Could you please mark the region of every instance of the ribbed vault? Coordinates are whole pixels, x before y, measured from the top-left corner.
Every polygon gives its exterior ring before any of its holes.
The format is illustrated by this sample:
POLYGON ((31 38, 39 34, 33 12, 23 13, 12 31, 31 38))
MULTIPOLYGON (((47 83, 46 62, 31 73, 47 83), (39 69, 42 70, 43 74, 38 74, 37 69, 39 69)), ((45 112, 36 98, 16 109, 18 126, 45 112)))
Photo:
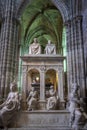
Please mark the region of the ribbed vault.
POLYGON ((60 51, 61 53, 62 47, 62 40, 63 24, 63 20, 59 10, 57 9, 51 1, 45 1, 45 2, 42 0, 32 0, 29 5, 28 4, 24 11, 21 17, 21 30, 22 44, 23 52, 26 53, 28 52, 28 48, 29 46, 33 41, 34 37, 37 37, 40 44, 41 44, 43 51, 45 46, 47 44, 47 40, 49 40, 49 39, 55 44, 56 44, 58 54, 60 51))

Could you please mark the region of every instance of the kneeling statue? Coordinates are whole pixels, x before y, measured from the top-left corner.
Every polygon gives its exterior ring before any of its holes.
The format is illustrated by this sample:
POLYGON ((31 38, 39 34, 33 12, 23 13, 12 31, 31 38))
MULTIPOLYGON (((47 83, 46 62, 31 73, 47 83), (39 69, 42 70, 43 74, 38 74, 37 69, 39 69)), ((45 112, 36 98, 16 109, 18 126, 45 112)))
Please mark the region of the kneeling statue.
POLYGON ((19 95, 17 89, 17 84, 15 83, 11 83, 10 87, 10 91, 6 100, 3 104, 0 105, 0 126, 5 128, 5 130, 7 130, 8 125, 11 123, 12 119, 15 115, 16 113, 20 108, 19 95))
POLYGON ((57 101, 56 91, 54 90, 54 86, 51 85, 50 87, 49 94, 49 98, 47 98, 47 110, 55 110, 56 109, 57 101))
POLYGON ((28 108, 29 112, 30 111, 38 109, 38 104, 37 106, 38 102, 38 92, 34 90, 34 87, 32 87, 30 92, 29 93, 27 100, 28 108))

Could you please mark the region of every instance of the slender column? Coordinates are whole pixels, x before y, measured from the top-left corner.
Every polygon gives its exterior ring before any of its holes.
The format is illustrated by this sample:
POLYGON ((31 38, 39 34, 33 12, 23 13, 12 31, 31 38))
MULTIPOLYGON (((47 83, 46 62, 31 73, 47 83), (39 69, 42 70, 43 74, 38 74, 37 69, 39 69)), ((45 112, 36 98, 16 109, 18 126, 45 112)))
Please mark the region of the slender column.
POLYGON ((23 66, 22 73, 22 100, 23 98, 22 102, 23 100, 22 106, 23 104, 22 108, 25 109, 26 109, 26 98, 27 94, 26 96, 27 90, 27 66, 23 66))
POLYGON ((41 109, 45 109, 46 107, 45 94, 45 66, 42 66, 40 70, 40 107, 41 109))
POLYGON ((63 75, 64 77, 63 72, 63 68, 59 70, 58 70, 57 74, 58 72, 58 93, 60 100, 60 101, 64 101, 64 96, 63 83, 63 77, 64 79, 63 75))
POLYGON ((45 100, 45 71, 42 70, 40 74, 40 100, 45 100))
POLYGON ((72 81, 72 57, 71 44, 72 40, 71 42, 71 21, 67 21, 65 24, 66 30, 66 34, 67 38, 66 36, 67 42, 67 46, 66 44, 67 48, 67 75, 68 89, 68 94, 70 92, 70 88, 72 81))
POLYGON ((60 106, 59 104, 60 109, 65 109, 65 105, 64 96, 64 91, 63 86, 64 88, 63 83, 63 77, 64 79, 63 75, 64 76, 63 72, 63 68, 59 68, 57 72, 58 76, 58 96, 60 100, 60 106))
POLYGON ((71 22, 71 47, 72 61, 71 60, 72 68, 72 80, 71 84, 75 82, 75 77, 76 79, 75 74, 76 74, 75 71, 75 39, 74 28, 73 19, 71 22))
POLYGON ((31 88, 32 79, 31 81, 31 75, 32 74, 28 73, 28 92, 31 88))

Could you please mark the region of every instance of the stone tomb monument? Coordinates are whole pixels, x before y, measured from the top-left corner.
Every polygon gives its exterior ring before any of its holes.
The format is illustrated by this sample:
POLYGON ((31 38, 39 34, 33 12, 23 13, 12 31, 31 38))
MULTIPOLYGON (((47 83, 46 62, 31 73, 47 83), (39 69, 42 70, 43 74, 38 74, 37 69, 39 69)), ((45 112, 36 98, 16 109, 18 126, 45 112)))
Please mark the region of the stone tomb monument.
POLYGON ((47 108, 46 109, 47 98, 49 98, 49 89, 51 85, 53 85, 56 92, 57 99, 59 99, 60 104, 59 109, 64 109, 65 101, 64 103, 64 98, 63 81, 63 61, 65 57, 56 54, 56 55, 39 54, 37 55, 32 55, 22 56, 21 58, 23 62, 22 67, 23 67, 22 74, 23 77, 22 82, 22 90, 23 98, 23 102, 25 102, 24 108, 25 107, 26 109, 26 101, 28 93, 31 89, 33 87, 35 87, 35 90, 37 90, 39 94, 38 103, 39 107, 37 108, 40 110, 46 110, 47 108))
MULTIPOLYGON (((22 102, 22 106, 24 110, 22 113, 19 113, 17 120, 15 120, 14 124, 16 128, 20 128, 19 127, 31 130, 32 129, 38 129, 42 130, 48 129, 52 130, 56 129, 65 128, 65 130, 69 129, 70 130, 69 123, 69 111, 68 113, 66 109, 65 111, 64 91, 63 88, 63 62, 65 57, 62 56, 55 53, 54 53, 53 49, 53 45, 51 49, 52 49, 51 54, 46 53, 42 55, 38 48, 37 50, 37 54, 31 53, 27 54, 29 55, 21 56, 22 62, 22 97, 23 101, 22 102), (38 105, 35 108, 34 104, 38 105), (39 96, 36 96, 36 92, 37 94, 39 96), (30 103, 30 107, 29 105, 30 103)), ((32 48, 28 48, 30 49, 30 52, 32 52, 32 48)), ((47 51, 46 49, 45 47, 45 51, 47 51)))
MULTIPOLYGON (((31 106, 33 106, 33 108, 30 108, 32 110, 36 108, 39 110, 48 110, 52 109, 53 110, 58 109, 58 107, 64 109, 64 100, 63 83, 63 61, 65 57, 64 57, 60 55, 56 54, 56 48, 55 44, 52 44, 50 39, 49 41, 48 39, 48 43, 45 48, 45 54, 41 54, 41 47, 39 43, 38 42, 37 38, 34 38, 34 42, 29 46, 29 55, 21 57, 23 64, 23 75, 22 73, 23 78, 22 89, 23 95, 23 99, 25 103, 24 107, 26 108, 26 102, 27 96, 32 99, 35 99, 31 101, 38 101, 38 103, 35 103, 39 106, 37 107, 35 107, 33 102, 31 102, 31 106), (35 98, 35 92, 30 90, 33 86, 34 88, 34 89, 39 95, 38 94, 38 99, 35 98), (60 105, 61 103, 61 107, 60 105)), ((28 108, 29 108, 29 104, 31 100, 29 98, 27 104, 28 104, 28 108)))

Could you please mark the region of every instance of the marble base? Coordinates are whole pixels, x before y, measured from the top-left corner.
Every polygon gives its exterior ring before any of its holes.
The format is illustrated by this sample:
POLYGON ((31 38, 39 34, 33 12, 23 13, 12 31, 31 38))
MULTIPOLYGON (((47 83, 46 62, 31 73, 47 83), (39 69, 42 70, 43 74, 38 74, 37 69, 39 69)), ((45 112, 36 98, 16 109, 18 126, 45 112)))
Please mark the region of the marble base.
POLYGON ((24 111, 19 113, 16 120, 14 120, 14 124, 11 125, 14 126, 16 128, 29 128, 27 127, 31 128, 29 127, 35 128, 43 127, 62 128, 60 129, 65 128, 69 128, 69 119, 70 115, 69 117, 69 112, 68 112, 65 110, 56 110, 54 111, 50 110, 52 111, 43 110, 40 110, 36 111, 24 111))

